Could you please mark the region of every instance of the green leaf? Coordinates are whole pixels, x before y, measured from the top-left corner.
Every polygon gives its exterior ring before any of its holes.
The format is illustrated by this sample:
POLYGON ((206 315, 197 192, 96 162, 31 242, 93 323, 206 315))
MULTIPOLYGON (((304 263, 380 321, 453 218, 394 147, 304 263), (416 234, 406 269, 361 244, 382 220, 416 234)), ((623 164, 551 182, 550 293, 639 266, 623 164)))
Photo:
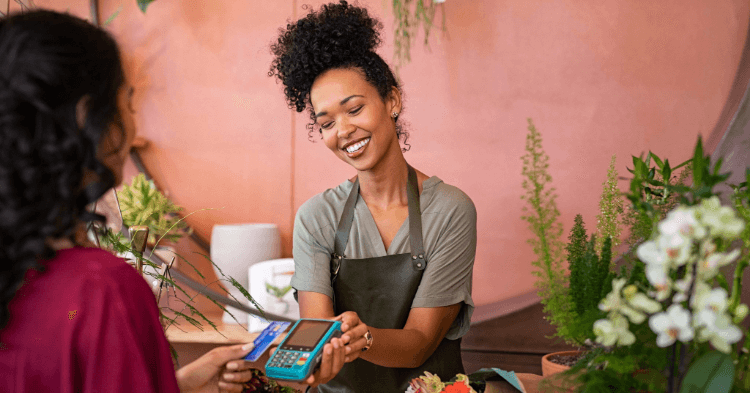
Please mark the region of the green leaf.
POLYGON ((662 168, 663 164, 663 161, 657 156, 651 152, 649 152, 649 154, 654 160, 657 166, 657 167, 662 168))
POLYGON ((102 26, 105 27, 109 25, 119 14, 122 10, 123 8, 121 5, 103 24, 102 26))
POLYGON ((143 13, 146 13, 147 8, 154 0, 137 0, 137 3, 139 7, 143 13))
POLYGON ((694 185, 700 185, 703 180, 703 161, 704 159, 703 154, 702 141, 700 137, 694 151, 692 166, 693 172, 693 181, 694 185))
POLYGON ((728 393, 732 387, 734 378, 735 368, 731 356, 717 351, 712 351, 704 355, 695 361, 688 370, 683 380, 680 393, 728 393))
POLYGON ((670 166, 669 161, 670 160, 666 159, 665 158, 664 165, 662 168, 662 177, 664 181, 664 182, 669 183, 669 180, 671 177, 672 170, 670 166))

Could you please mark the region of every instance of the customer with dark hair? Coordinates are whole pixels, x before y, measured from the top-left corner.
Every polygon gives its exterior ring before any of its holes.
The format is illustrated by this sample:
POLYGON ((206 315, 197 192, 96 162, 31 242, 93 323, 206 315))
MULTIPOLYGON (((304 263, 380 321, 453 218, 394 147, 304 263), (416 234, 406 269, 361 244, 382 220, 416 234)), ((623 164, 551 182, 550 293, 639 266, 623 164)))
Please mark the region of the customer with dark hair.
POLYGON ((311 117, 310 136, 318 129, 327 148, 356 170, 356 176, 312 198, 300 207, 295 220, 293 242, 295 273, 292 280, 303 317, 342 320, 344 335, 325 347, 320 369, 305 382, 324 392, 404 392, 410 380, 429 370, 446 380, 463 371, 459 338, 467 332, 473 307, 471 296, 472 271, 476 246, 476 210, 470 198, 457 188, 446 184, 436 176, 428 176, 408 165, 399 142, 408 136, 401 129, 402 95, 401 87, 386 63, 374 50, 379 45, 381 24, 364 9, 342 2, 327 5, 286 26, 272 47, 274 57, 270 73, 283 83, 288 105, 300 112, 308 108, 311 117))
POLYGON ((129 106, 131 90, 126 82, 116 42, 104 31, 74 16, 47 11, 35 11, 0 19, 0 391, 17 393, 62 392, 173 392, 242 391, 241 382, 250 378, 245 361, 226 362, 246 355, 251 347, 236 346, 219 348, 175 372, 167 342, 159 321, 155 298, 145 280, 123 260, 88 243, 84 229, 84 222, 103 219, 86 208, 122 180, 123 165, 135 132, 129 106))

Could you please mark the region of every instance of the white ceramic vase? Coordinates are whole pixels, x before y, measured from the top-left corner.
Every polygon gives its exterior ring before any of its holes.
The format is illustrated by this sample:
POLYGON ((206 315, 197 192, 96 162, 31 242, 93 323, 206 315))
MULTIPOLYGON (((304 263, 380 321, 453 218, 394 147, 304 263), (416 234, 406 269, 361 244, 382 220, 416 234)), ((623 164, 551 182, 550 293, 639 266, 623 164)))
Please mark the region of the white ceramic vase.
MULTIPOLYGON (((266 312, 287 317, 293 319, 300 319, 299 306, 293 295, 293 289, 289 290, 279 298, 273 295, 273 291, 269 290, 267 284, 279 288, 287 288, 290 284, 292 276, 294 272, 294 260, 291 258, 283 258, 257 263, 250 267, 248 272, 249 288, 250 294, 261 306, 266 312)), ((249 332, 260 332, 271 323, 260 318, 250 318, 248 325, 249 332)))
MULTIPOLYGON (((224 275, 231 276, 245 288, 248 289, 248 270, 250 266, 258 262, 279 258, 281 253, 281 242, 278 227, 274 224, 231 224, 227 225, 214 225, 212 233, 210 251, 212 261, 220 268, 224 275)), ((227 307, 237 320, 224 312, 223 323, 248 323, 248 314, 231 307, 227 307)), ((241 292, 226 281, 221 284, 239 301, 250 305, 241 292)), ((214 266, 217 277, 221 279, 221 275, 214 266)))

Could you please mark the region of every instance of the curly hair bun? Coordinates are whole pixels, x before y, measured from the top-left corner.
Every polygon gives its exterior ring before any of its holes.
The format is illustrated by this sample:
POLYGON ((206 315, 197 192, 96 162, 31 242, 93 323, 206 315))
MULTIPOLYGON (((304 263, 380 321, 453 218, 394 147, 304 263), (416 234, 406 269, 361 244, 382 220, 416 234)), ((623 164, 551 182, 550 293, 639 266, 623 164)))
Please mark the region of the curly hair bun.
POLYGON ((270 47, 274 58, 268 76, 277 76, 285 86, 285 92, 289 106, 301 112, 305 109, 311 87, 316 77, 326 70, 356 65, 364 58, 377 56, 374 51, 381 43, 380 33, 382 23, 369 15, 365 8, 349 5, 345 0, 339 2, 323 5, 319 11, 312 11, 303 18, 281 29, 279 39, 270 47))

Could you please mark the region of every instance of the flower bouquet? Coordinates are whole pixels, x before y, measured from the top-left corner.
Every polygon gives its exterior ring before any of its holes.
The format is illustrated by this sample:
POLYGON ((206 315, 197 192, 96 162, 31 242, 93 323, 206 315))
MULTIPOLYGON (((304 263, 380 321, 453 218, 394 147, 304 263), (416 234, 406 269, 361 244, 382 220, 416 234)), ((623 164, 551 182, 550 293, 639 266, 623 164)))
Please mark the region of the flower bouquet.
POLYGON ((424 375, 412 380, 409 387, 406 391, 406 393, 478 393, 472 387, 468 376, 463 374, 459 374, 449 382, 442 382, 438 376, 425 371, 424 375))
POLYGON ((275 381, 270 379, 261 371, 257 369, 252 369, 253 377, 245 383, 245 387, 242 393, 248 393, 255 392, 260 393, 264 392, 271 393, 298 393, 299 391, 290 387, 281 386, 275 381))
POLYGON ((750 392, 750 380, 747 376, 750 340, 741 341, 745 335, 740 325, 748 313, 748 307, 740 302, 743 272, 750 259, 750 190, 750 170, 746 175, 747 181, 734 188, 730 206, 722 203, 714 188, 724 183, 730 175, 720 173, 721 161, 712 166, 699 141, 692 159, 678 166, 689 165, 693 183, 689 186, 671 184, 672 172, 668 161, 651 154, 644 160, 634 157, 633 178, 628 196, 639 221, 647 223, 643 239, 634 246, 629 268, 624 267, 612 283, 612 289, 597 306, 607 316, 594 322, 592 327, 596 343, 586 358, 569 371, 583 392, 613 391, 618 392, 648 391, 653 392, 750 392), (677 201, 668 210, 663 208, 670 200, 677 201), (730 282, 727 278, 734 263, 734 272, 730 282))

